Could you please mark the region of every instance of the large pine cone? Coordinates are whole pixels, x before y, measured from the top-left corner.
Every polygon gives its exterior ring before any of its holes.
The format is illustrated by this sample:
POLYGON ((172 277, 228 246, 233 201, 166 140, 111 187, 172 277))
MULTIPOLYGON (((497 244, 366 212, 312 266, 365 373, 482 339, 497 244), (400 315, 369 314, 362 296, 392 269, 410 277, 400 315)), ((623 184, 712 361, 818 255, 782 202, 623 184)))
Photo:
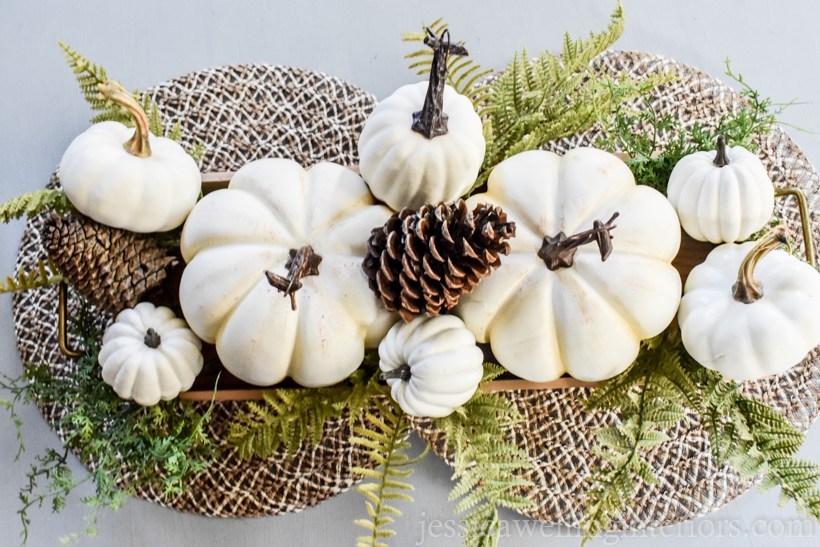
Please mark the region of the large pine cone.
POLYGON ((178 259, 172 256, 151 237, 103 225, 83 216, 71 216, 63 217, 53 214, 48 217, 43 234, 45 246, 53 263, 82 296, 101 309, 115 313, 125 308, 135 306, 147 292, 160 286, 166 278, 170 269, 179 263, 178 259))
POLYGON ((370 287, 379 297, 387 310, 398 312, 406 322, 423 313, 433 317, 456 306, 461 294, 470 293, 483 278, 488 276, 501 264, 500 255, 507 255, 510 251, 508 239, 515 235, 515 224, 507 221, 506 214, 500 208, 479 203, 471 213, 463 199, 452 205, 424 205, 416 212, 407 208, 393 215, 383 226, 372 230, 368 243, 368 254, 363 263, 370 287))

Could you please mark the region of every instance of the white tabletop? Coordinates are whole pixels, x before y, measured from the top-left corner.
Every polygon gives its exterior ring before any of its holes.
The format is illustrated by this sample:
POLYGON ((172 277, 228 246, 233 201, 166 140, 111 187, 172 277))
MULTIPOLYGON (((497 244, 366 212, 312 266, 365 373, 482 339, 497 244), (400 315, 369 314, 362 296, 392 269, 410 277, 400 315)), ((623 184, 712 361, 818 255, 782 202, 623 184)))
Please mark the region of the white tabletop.
MULTIPOLYGON (((56 44, 60 38, 102 65, 130 88, 143 88, 197 69, 233 63, 258 62, 306 67, 342 77, 383 98, 398 86, 418 79, 406 70, 402 56, 410 49, 398 39, 401 33, 442 16, 449 22, 455 38, 466 40, 473 57, 484 66, 501 69, 515 50, 559 49, 564 30, 576 36, 604 28, 614 1, 529 1, 508 4, 452 1, 433 4, 419 1, 301 2, 192 0, 169 2, 160 0, 67 2, 60 0, 14 3, 4 0, 0 6, 0 151, 0 201, 43 186, 70 140, 88 126, 89 113, 56 44)), ((666 55, 722 78, 725 57, 755 88, 776 99, 806 101, 781 115, 784 122, 820 131, 820 4, 809 1, 677 1, 625 0, 628 23, 618 47, 666 55)), ((299 514, 253 519, 213 519, 183 514, 141 500, 129 500, 119 512, 101 514, 98 537, 84 540, 85 545, 158 546, 351 545, 360 531, 351 521, 364 515, 362 496, 350 491, 299 514)), ((820 527, 802 519, 793 508, 777 508, 777 493, 753 490, 712 515, 678 526, 629 534, 612 534, 594 541, 598 545, 654 545, 660 539, 672 545, 818 545, 820 527)), ((445 527, 456 523, 448 498, 450 469, 432 455, 415 468, 416 503, 402 505, 404 515, 395 526, 399 533, 392 545, 460 545, 445 527)), ((0 545, 14 545, 19 529, 17 492, 34 457, 46 447, 58 447, 58 440, 32 406, 22 408, 27 452, 15 462, 15 430, 4 414, 0 421, 0 545)), ((35 511, 29 546, 56 545, 60 537, 82 529, 85 510, 78 498, 91 492, 91 485, 83 485, 59 516, 45 508, 35 511)), ((502 545, 580 545, 575 531, 538 525, 506 512, 502 545)), ((16 377, 22 369, 15 348, 10 296, 0 295, 0 372, 16 377)), ((23 222, 0 226, 0 275, 12 273, 23 222)), ((814 164, 820 166, 820 137, 786 128, 814 164)), ((820 461, 820 430, 815 424, 801 455, 820 461)))

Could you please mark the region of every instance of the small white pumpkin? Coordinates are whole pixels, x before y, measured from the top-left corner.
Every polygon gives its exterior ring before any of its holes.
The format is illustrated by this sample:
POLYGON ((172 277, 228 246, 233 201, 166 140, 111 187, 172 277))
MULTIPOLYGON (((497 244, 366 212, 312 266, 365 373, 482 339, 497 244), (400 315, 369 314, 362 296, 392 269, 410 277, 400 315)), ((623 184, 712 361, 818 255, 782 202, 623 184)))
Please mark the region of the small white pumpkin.
POLYGON ((196 205, 185 224, 181 239, 181 252, 187 264, 180 284, 180 303, 191 328, 207 343, 213 343, 225 368, 244 381, 258 385, 274 385, 289 376, 303 386, 314 387, 335 384, 347 377, 361 364, 365 347, 376 347, 396 317, 382 309, 370 288, 361 266, 370 229, 383 224, 392 214, 387 207, 376 205, 363 180, 350 169, 333 163, 320 163, 306 170, 293 160, 265 159, 246 164, 233 177, 228 188, 208 194, 196 205))
POLYGON ((668 198, 677 211, 683 228, 693 239, 715 243, 743 241, 763 227, 770 220, 774 205, 774 189, 764 166, 756 155, 742 147, 727 147, 722 136, 718 138, 716 152, 701 151, 685 156, 675 166, 670 176, 667 190, 668 198))
POLYGON ((101 97, 109 99, 127 109, 135 120, 135 130, 115 121, 97 123, 73 140, 63 155, 58 172, 64 190, 71 203, 83 214, 103 224, 140 233, 167 231, 180 226, 198 199, 201 189, 201 174, 196 163, 179 144, 169 138, 151 136, 146 115, 134 97, 115 82, 109 81, 100 85, 101 97))
POLYGON ((429 81, 401 87, 376 107, 366 122, 358 143, 361 174, 375 196, 396 211, 406 207, 416 209, 427 203, 452 202, 469 190, 475 181, 484 156, 485 143, 481 121, 470 100, 444 83, 446 78, 446 60, 448 53, 467 55, 463 47, 449 42, 449 34, 445 30, 441 37, 429 36, 424 41, 434 49, 434 58, 429 81))
POLYGON ((662 332, 675 316, 681 296, 681 278, 671 263, 680 245, 680 227, 674 210, 662 194, 647 186, 637 186, 629 168, 617 156, 591 148, 577 148, 560 157, 549 151, 531 151, 518 154, 500 163, 490 174, 487 193, 472 196, 467 204, 485 203, 500 206, 516 225, 516 237, 510 240, 511 251, 500 267, 471 293, 462 297, 455 310, 480 343, 489 342, 499 363, 522 379, 540 382, 553 380, 566 373, 582 380, 594 381, 610 378, 627 368, 638 354, 640 341, 662 332))
POLYGON ((459 318, 451 315, 432 317, 420 316, 408 323, 399 320, 390 330, 379 346, 380 367, 384 378, 390 387, 392 397, 406 413, 412 416, 434 418, 446 416, 471 399, 483 376, 483 353, 476 345, 474 337, 459 318))
POLYGON ((171 400, 190 388, 203 366, 203 357, 201 353, 201 342, 182 320, 176 317, 171 309, 144 302, 118 313, 115 322, 105 331, 98 359, 101 366, 103 380, 112 387, 121 398, 135 400, 138 404, 146 406, 155 405, 161 400, 171 400))
POLYGON ((770 375, 782 373, 802 360, 808 352, 820 343, 820 274, 811 266, 777 248, 785 239, 785 229, 781 225, 757 242, 721 245, 712 251, 704 262, 693 269, 687 280, 678 316, 684 346, 691 356, 703 366, 738 381, 758 379, 770 375))

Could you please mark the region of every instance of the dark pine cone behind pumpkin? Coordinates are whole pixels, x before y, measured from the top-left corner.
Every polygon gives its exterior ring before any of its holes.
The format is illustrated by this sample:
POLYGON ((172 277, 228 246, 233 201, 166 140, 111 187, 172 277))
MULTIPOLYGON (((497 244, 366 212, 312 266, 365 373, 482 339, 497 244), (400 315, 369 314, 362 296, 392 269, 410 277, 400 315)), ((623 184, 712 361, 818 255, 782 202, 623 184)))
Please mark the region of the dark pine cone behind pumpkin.
POLYGON ((383 226, 372 230, 368 243, 368 254, 363 263, 363 269, 369 280, 370 287, 379 297, 387 310, 398 312, 406 322, 423 313, 429 316, 435 316, 456 306, 461 295, 471 292, 483 278, 488 276, 501 264, 500 255, 507 255, 510 251, 508 240, 515 235, 515 223, 507 221, 507 214, 501 208, 479 203, 471 213, 464 199, 451 206, 443 204, 422 206, 417 212, 406 208, 392 216, 383 226))
POLYGON ((179 260, 162 247, 152 237, 103 225, 81 215, 62 217, 52 213, 47 219, 43 234, 44 244, 52 261, 58 269, 84 298, 104 310, 115 313, 123 309, 135 306, 147 293, 160 287, 173 267, 179 264, 179 260))

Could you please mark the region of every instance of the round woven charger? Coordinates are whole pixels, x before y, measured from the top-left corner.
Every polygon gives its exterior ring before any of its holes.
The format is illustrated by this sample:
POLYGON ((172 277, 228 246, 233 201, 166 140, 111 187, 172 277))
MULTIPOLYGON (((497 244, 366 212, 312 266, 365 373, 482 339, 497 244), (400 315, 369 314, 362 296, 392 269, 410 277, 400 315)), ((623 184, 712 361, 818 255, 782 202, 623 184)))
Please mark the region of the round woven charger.
MULTIPOLYGON (((253 160, 269 157, 291 158, 306 166, 325 160, 347 165, 357 165, 357 138, 376 101, 372 95, 335 77, 296 68, 259 65, 243 65, 200 71, 157 86, 151 91, 168 124, 181 123, 184 144, 205 143, 207 152, 202 161, 202 172, 233 171, 253 160)), ((225 440, 230 419, 244 408, 244 403, 217 402, 208 428, 210 434, 223 448, 223 457, 193 479, 184 495, 167 500, 150 488, 138 491, 137 496, 181 510, 214 516, 242 516, 269 515, 302 510, 349 488, 359 477, 352 472, 353 466, 374 467, 363 452, 348 441, 350 433, 346 420, 329 420, 317 449, 306 444, 290 459, 283 450, 266 459, 241 460, 225 440)), ((50 363, 55 375, 71 377, 74 364, 57 349, 57 288, 16 293, 13 303, 18 349, 23 363, 50 363)), ((18 268, 30 268, 47 255, 41 240, 43 216, 29 221, 18 253, 18 268)), ((68 406, 40 405, 44 417, 64 440, 66 433, 58 428, 59 420, 72 410, 68 406)), ((69 310, 74 313, 80 308, 80 299, 71 293, 69 310)), ((93 467, 95 462, 84 462, 93 467)))
MULTIPOLYGON (((324 158, 349 165, 356 162, 356 136, 374 103, 373 97, 335 78, 296 69, 253 65, 201 71, 156 87, 153 95, 171 122, 181 121, 185 142, 205 142, 209 152, 203 160, 203 171, 235 170, 249 160, 272 156, 291 157, 307 166, 324 158)), ((228 448, 224 459, 194 479, 185 496, 165 501, 154 491, 141 491, 137 495, 182 510, 209 515, 238 516, 273 514, 306 508, 349 487, 356 480, 349 468, 368 463, 346 440, 349 434, 343 422, 329 421, 319 450, 302 450, 289 462, 280 453, 264 461, 243 462, 228 448)), ((612 415, 583 413, 586 389, 516 391, 508 394, 524 415, 527 426, 512 432, 520 446, 527 448, 536 465, 529 477, 537 485, 531 493, 538 506, 530 515, 544 521, 578 526, 584 501, 585 479, 596 460, 592 454, 591 429, 615 421, 612 415)), ((706 435, 693 418, 674 431, 674 440, 650 452, 650 459, 660 479, 657 486, 641 489, 632 508, 612 524, 617 529, 665 525, 709 513, 752 485, 712 461, 706 435)), ((690 126, 696 121, 713 126, 721 116, 738 108, 740 96, 707 75, 667 59, 642 54, 611 52, 599 59, 598 68, 614 75, 626 72, 635 76, 659 70, 675 69, 680 79, 647 97, 658 113, 670 113, 690 126)), ((56 288, 16 294, 14 308, 19 351, 24 362, 51 362, 55 374, 71 374, 71 362, 58 353, 56 337, 56 288)), ((803 364, 777 379, 747 385, 749 392, 782 410, 801 429, 806 430, 818 413, 820 374, 816 349, 803 364)), ((816 173, 793 142, 778 129, 761 142, 763 157, 776 186, 798 185, 816 201, 819 183, 816 173)), ((18 265, 26 268, 45 255, 40 239, 41 218, 30 221, 19 252, 18 265)), ((240 404, 218 403, 209 431, 223 446, 226 424, 240 404)), ((437 432, 420 419, 415 428, 446 460, 450 458, 437 432)), ((558 152, 591 142, 600 135, 599 129, 554 144, 558 152)), ((796 209, 780 207, 798 244, 802 241, 796 209)), ((70 408, 42 406, 44 417, 53 426, 70 408)))
MULTIPOLYGON (((595 429, 616 423, 616 416, 606 413, 588 413, 583 410, 590 388, 572 388, 557 390, 519 390, 505 393, 523 415, 524 423, 508 434, 529 454, 533 467, 524 474, 536 486, 525 494, 535 501, 534 509, 525 514, 542 521, 577 527, 582 517, 590 470, 601 463, 593 451, 595 429)), ((695 415, 689 415, 671 434, 672 440, 649 451, 647 457, 658 479, 657 485, 641 485, 633 503, 609 527, 614 530, 635 529, 665 526, 704 515, 719 508, 751 487, 755 481, 742 479, 731 469, 717 465, 711 454, 708 436, 695 415)), ((676 71, 677 79, 632 104, 641 108, 651 106, 659 116, 669 114, 689 128, 696 123, 715 127, 722 116, 737 111, 742 100, 738 93, 701 71, 662 57, 633 52, 609 52, 595 61, 597 69, 613 76, 628 74, 636 77, 660 71, 676 71)), ((820 348, 815 348, 802 363, 779 376, 744 384, 744 392, 778 409, 800 430, 806 431, 817 416, 820 399, 820 348)), ((806 193, 810 204, 816 204, 820 195, 820 181, 815 171, 794 142, 779 128, 760 139, 761 157, 776 187, 797 186, 806 193)), ((435 452, 452 463, 452 457, 439 432, 426 420, 416 420, 415 428, 421 437, 431 443, 435 452)), ((799 214, 794 203, 778 200, 777 211, 784 217, 796 246, 802 244, 799 214)), ((597 127, 589 131, 551 144, 550 149, 560 153, 577 146, 590 145, 604 133, 597 127)), ((815 248, 820 248, 820 231, 814 229, 815 248)), ((812 225, 817 226, 816 210, 812 210, 812 225)), ((661 135, 659 141, 665 145, 670 135, 661 135)))

